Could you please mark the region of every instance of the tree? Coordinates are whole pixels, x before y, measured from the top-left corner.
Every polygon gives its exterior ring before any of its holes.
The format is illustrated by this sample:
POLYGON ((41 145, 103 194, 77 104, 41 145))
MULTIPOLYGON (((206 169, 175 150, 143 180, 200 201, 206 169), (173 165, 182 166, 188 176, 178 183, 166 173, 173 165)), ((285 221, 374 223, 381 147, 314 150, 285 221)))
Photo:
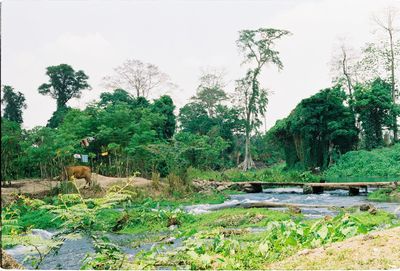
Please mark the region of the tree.
POLYGON ((99 104, 102 105, 106 105, 110 104, 114 105, 118 103, 123 102, 127 104, 133 104, 135 103, 135 99, 126 91, 122 89, 115 89, 112 93, 108 92, 104 92, 100 94, 100 100, 99 104))
POLYGON ((350 107, 353 100, 353 92, 354 86, 357 81, 357 59, 355 56, 354 50, 343 42, 342 42, 332 60, 331 67, 333 75, 333 83, 342 85, 347 92, 349 97, 349 101, 350 107))
POLYGON ((399 52, 395 52, 395 47, 396 43, 400 42, 400 40, 396 41, 395 34, 400 31, 400 26, 395 26, 396 19, 399 19, 399 11, 393 7, 388 7, 385 13, 384 18, 380 18, 374 15, 374 19, 375 23, 387 33, 389 45, 387 51, 389 51, 387 55, 388 61, 388 69, 390 72, 390 77, 391 89, 392 99, 395 104, 396 98, 396 85, 395 87, 396 81, 395 73, 396 59, 396 54, 399 54, 399 52))
POLYGON ((244 78, 237 81, 236 90, 239 104, 243 112, 245 121, 245 155, 244 160, 241 166, 244 171, 255 167, 250 151, 250 137, 252 132, 260 126, 261 122, 260 118, 265 114, 267 102, 267 91, 261 88, 258 79, 262 68, 265 64, 270 63, 275 64, 280 69, 284 68, 279 56, 279 52, 274 49, 274 42, 284 36, 291 33, 285 30, 272 29, 268 28, 261 28, 257 30, 243 30, 239 32, 239 38, 236 44, 244 55, 244 59, 243 63, 249 63, 254 64, 254 68, 249 68, 244 78))
POLYGON ((27 107, 26 103, 25 102, 25 96, 21 92, 17 92, 10 86, 7 85, 3 86, 3 98, 1 102, 3 104, 5 104, 4 113, 3 117, 8 120, 16 122, 20 124, 23 122, 22 113, 22 108, 26 109, 27 107))
POLYGON ((161 71, 157 66, 149 63, 144 63, 140 60, 128 59, 120 66, 114 69, 115 74, 112 76, 107 76, 103 78, 104 83, 107 88, 115 89, 118 88, 124 89, 132 93, 137 97, 141 96, 147 98, 150 92, 161 87, 166 87, 173 84, 169 81, 169 76, 161 71))
POLYGON ((216 71, 212 72, 204 72, 200 78, 200 84, 197 89, 197 92, 195 96, 190 99, 197 102, 203 106, 207 111, 209 116, 211 117, 215 114, 216 106, 228 98, 224 90, 225 84, 223 78, 223 74, 216 71))
POLYGON ((170 96, 166 95, 162 96, 158 99, 154 100, 154 102, 152 106, 153 110, 153 112, 158 113, 163 119, 162 124, 158 129, 158 134, 160 138, 169 139, 173 136, 175 131, 176 125, 176 118, 174 114, 175 105, 174 105, 173 101, 170 96))
POLYGON ((49 76, 49 82, 41 85, 38 90, 40 94, 45 95, 49 95, 57 101, 57 109, 65 107, 67 102, 72 98, 80 98, 82 90, 87 89, 91 89, 87 81, 89 77, 81 70, 76 72, 70 65, 66 64, 59 64, 61 65, 47 67, 46 75, 49 76))
POLYGON ((5 184, 7 180, 10 185, 10 180, 15 179, 19 173, 16 167, 17 158, 21 153, 21 149, 22 133, 20 125, 18 123, 9 120, 5 118, 1 118, 1 181, 5 184))
POLYGON ((340 47, 337 53, 332 60, 332 71, 334 75, 332 82, 343 87, 347 92, 348 96, 347 102, 354 115, 355 126, 359 129, 361 128, 359 118, 354 109, 354 86, 358 81, 358 60, 353 49, 347 45, 343 41, 340 45, 340 47))
MULTIPOLYGON (((396 104, 398 95, 398 87, 397 89, 398 80, 397 76, 399 73, 400 39, 395 35, 400 31, 399 18, 399 11, 393 7, 388 7, 384 12, 381 17, 374 15, 373 20, 386 36, 386 38, 374 43, 368 43, 363 50, 363 58, 359 64, 359 69, 363 71, 364 82, 365 81, 373 82, 378 77, 390 82, 391 88, 391 96, 393 104, 396 104)), ((391 114, 392 116, 392 129, 395 143, 398 139, 398 116, 394 110, 391 114)))
POLYGON ((61 106, 63 107, 58 107, 53 113, 51 117, 48 121, 46 126, 50 128, 55 128, 59 127, 62 122, 63 122, 65 117, 67 114, 71 109, 71 107, 65 106, 61 106))
POLYGON ((369 150, 383 145, 382 129, 385 127, 392 127, 393 125, 391 116, 391 112, 396 111, 395 106, 392 102, 391 97, 391 85, 380 78, 378 78, 371 83, 365 84, 358 84, 355 88, 355 111, 359 114, 364 135, 365 147, 369 150))
POLYGON ((303 99, 286 119, 277 122, 270 132, 279 140, 284 148, 287 166, 290 168, 297 167, 304 169, 308 169, 318 167, 322 169, 326 168, 335 161, 338 156, 352 149, 357 142, 357 129, 354 124, 354 120, 352 111, 344 105, 346 94, 340 87, 336 86, 335 87, 322 90, 309 98, 303 99))

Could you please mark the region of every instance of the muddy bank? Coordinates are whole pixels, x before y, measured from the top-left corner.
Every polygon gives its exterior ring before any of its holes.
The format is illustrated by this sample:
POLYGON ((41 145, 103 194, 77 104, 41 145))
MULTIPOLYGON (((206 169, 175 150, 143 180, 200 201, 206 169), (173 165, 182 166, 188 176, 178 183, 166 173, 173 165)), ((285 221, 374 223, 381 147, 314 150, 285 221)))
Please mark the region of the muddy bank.
MULTIPOLYGON (((7 187, 1 187, 1 196, 3 201, 8 201, 13 193, 30 195, 34 197, 43 196, 54 188, 58 186, 62 182, 53 180, 29 179, 25 179, 21 180, 16 180, 11 182, 11 186, 7 187)), ((125 182, 131 180, 131 185, 137 187, 146 187, 152 185, 152 181, 144 178, 138 177, 109 177, 93 173, 92 178, 95 184, 97 184, 100 189, 105 189, 113 185, 125 182)), ((79 188, 82 188, 85 184, 85 179, 77 179, 76 183, 79 188)), ((90 188, 86 188, 89 192, 90 188)))

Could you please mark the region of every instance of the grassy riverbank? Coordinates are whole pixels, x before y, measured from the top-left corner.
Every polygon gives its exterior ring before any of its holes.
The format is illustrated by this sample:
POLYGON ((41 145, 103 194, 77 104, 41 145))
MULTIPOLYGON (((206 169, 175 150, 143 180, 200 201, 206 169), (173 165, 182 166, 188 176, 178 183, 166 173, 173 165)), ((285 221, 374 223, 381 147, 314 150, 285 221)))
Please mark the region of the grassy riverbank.
POLYGON ((209 213, 195 215, 183 211, 183 206, 198 203, 219 203, 225 200, 230 192, 222 193, 216 192, 210 195, 204 195, 197 193, 185 193, 180 195, 179 199, 173 196, 164 194, 140 196, 138 190, 126 188, 108 191, 103 197, 83 199, 80 194, 66 194, 39 200, 20 196, 13 202, 2 210, 3 232, 3 248, 18 245, 33 245, 44 250, 41 255, 46 255, 51 249, 57 250, 63 239, 80 234, 92 239, 96 251, 85 260, 84 267, 92 269, 127 268, 154 268, 162 266, 202 269, 260 269, 273 262, 281 260, 305 248, 313 248, 339 241, 374 230, 397 226, 400 222, 392 215, 379 210, 376 214, 354 210, 345 210, 337 216, 314 220, 305 220, 303 216, 289 211, 279 211, 264 209, 250 209, 236 208, 219 210, 209 213), (124 246, 137 247, 144 243, 155 242, 159 243, 154 248, 136 255, 133 261, 128 261, 119 246, 104 237, 111 233, 132 236, 140 234, 140 239, 125 241, 124 246), (25 235, 33 228, 58 230, 59 234, 51 240, 43 240, 36 236, 25 235), (166 253, 159 254, 158 249, 169 245, 159 240, 166 240, 178 238, 184 243, 178 248, 168 248, 166 253))

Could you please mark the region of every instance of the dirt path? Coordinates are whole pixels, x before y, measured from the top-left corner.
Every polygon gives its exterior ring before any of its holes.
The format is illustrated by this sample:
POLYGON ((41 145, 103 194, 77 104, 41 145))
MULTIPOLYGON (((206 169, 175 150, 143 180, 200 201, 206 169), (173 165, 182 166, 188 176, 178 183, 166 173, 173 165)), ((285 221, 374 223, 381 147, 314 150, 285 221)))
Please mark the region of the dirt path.
POLYGON ((379 231, 364 235, 351 238, 345 241, 331 244, 325 247, 309 250, 305 250, 301 251, 295 255, 284 260, 267 266, 267 269, 284 269, 288 270, 293 269, 308 270, 325 269, 338 269, 342 270, 347 269, 357 270, 370 269, 400 269, 400 226, 389 230, 379 231))
MULTIPOLYGON (((11 187, 2 187, 1 192, 2 197, 6 197, 12 193, 33 194, 31 195, 40 194, 49 191, 60 183, 59 181, 55 181, 36 179, 25 179, 21 180, 13 181, 11 187)), ((93 173, 92 176, 92 180, 103 188, 106 188, 118 183, 126 181, 129 178, 121 177, 109 177, 93 173)), ((132 184, 133 186, 142 187, 148 186, 152 184, 152 181, 144 178, 138 177, 134 177, 132 184)), ((85 180, 83 179, 76 180, 78 187, 83 187, 85 184, 85 180)))

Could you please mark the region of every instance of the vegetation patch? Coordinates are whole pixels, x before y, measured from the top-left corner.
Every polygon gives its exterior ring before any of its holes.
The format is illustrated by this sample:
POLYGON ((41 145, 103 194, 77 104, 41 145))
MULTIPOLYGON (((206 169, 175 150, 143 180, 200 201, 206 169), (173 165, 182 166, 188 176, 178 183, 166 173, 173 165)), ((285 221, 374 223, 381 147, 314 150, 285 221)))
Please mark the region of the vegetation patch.
POLYGON ((395 146, 376 149, 369 151, 365 150, 353 151, 347 153, 341 156, 337 163, 324 172, 324 177, 328 178, 347 177, 400 177, 400 144, 393 145, 395 146))
POLYGON ((398 189, 393 189, 389 188, 381 189, 376 190, 368 194, 368 199, 372 201, 385 202, 400 202, 400 187, 396 188, 398 189))
MULTIPOLYGON (((233 234, 220 227, 199 231, 186 240, 182 247, 158 255, 157 249, 150 252, 143 253, 136 258, 134 263, 149 268, 154 268, 158 266, 172 266, 193 269, 263 269, 267 263, 277 261, 289 256, 304 248, 314 248, 334 242, 340 241, 359 234, 364 234, 376 228, 377 224, 387 219, 379 216, 374 223, 364 224, 363 220, 354 215, 343 213, 334 218, 328 219, 319 219, 310 223, 304 223, 300 220, 292 220, 270 221, 265 224, 266 230, 258 233, 244 232, 240 234, 233 234)), ((236 214, 233 217, 241 219, 240 215, 236 214)), ((372 216, 370 213, 365 216, 372 216)), ((213 221, 221 221, 217 219, 213 221)))
POLYGON ((249 170, 245 172, 239 169, 235 168, 230 169, 222 171, 205 170, 201 170, 193 168, 188 168, 188 176, 190 180, 196 179, 200 179, 220 181, 231 181, 235 182, 252 181, 277 182, 318 182, 321 180, 321 176, 313 174, 311 171, 307 171, 290 169, 286 169, 286 163, 280 163, 266 168, 249 170))

